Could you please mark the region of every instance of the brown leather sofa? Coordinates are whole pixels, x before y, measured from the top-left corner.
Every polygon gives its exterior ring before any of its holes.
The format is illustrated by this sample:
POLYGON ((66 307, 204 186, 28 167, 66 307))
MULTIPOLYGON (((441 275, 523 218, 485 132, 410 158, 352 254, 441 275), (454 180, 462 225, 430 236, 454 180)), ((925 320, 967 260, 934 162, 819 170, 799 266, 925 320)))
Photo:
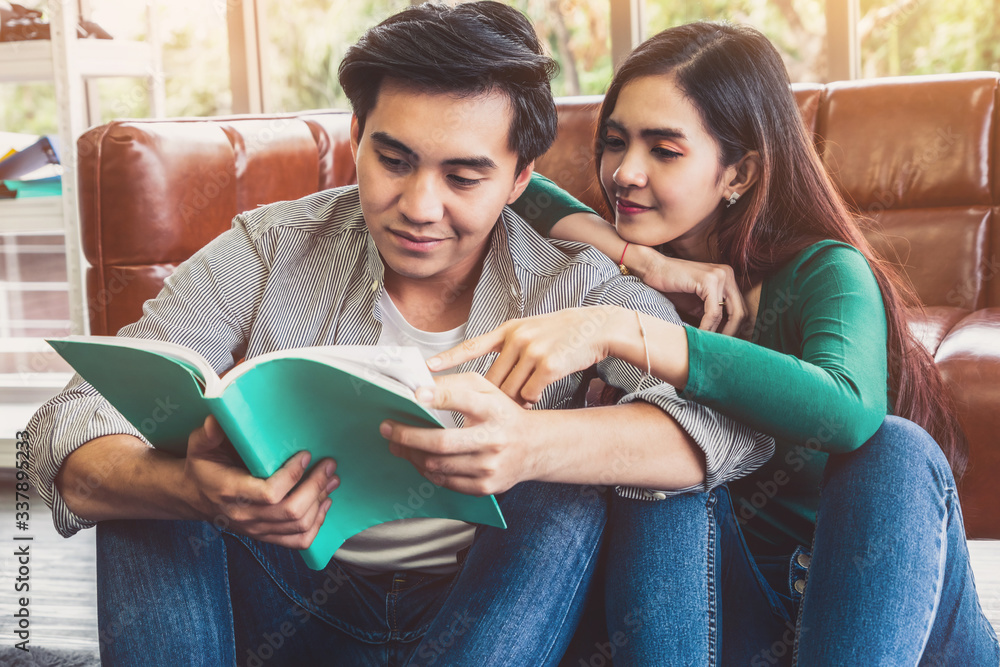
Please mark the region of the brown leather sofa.
MULTIPOLYGON (((993 479, 1000 467, 1000 88, 996 72, 793 86, 805 124, 815 133, 821 157, 847 199, 872 221, 870 235, 877 246, 899 261, 926 307, 913 315, 912 326, 934 356, 960 408, 960 417, 971 442, 971 466, 960 488, 968 537, 1000 538, 1000 484, 993 479)), ((198 119, 118 121, 90 130, 78 142, 83 247, 89 264, 87 286, 92 334, 110 334, 141 316, 141 303, 155 295, 172 268, 226 229, 235 213, 268 203, 354 182, 355 174, 348 143, 349 113, 334 111, 291 115, 198 119)), ((537 169, 600 211, 603 206, 593 173, 591 147, 598 97, 561 100, 559 137, 553 148, 537 162, 537 169)))

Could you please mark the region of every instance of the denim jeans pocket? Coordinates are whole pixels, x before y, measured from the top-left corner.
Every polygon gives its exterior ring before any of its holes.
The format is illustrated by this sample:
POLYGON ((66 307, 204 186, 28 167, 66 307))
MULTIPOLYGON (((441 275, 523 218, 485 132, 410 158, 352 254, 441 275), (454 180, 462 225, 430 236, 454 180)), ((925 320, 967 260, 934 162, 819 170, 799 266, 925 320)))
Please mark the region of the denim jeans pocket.
POLYGON ((795 604, 789 594, 786 582, 789 576, 789 556, 754 556, 747 550, 748 564, 763 594, 770 606, 772 613, 784 621, 794 622, 795 612, 795 604))
POLYGON ((734 590, 747 590, 748 586, 756 589, 772 613, 783 622, 794 622, 795 606, 788 592, 787 580, 790 559, 788 555, 780 556, 754 555, 750 550, 732 507, 732 503, 727 489, 720 487, 723 492, 716 510, 716 519, 720 528, 720 539, 725 561, 732 570, 730 581, 739 581, 734 590))

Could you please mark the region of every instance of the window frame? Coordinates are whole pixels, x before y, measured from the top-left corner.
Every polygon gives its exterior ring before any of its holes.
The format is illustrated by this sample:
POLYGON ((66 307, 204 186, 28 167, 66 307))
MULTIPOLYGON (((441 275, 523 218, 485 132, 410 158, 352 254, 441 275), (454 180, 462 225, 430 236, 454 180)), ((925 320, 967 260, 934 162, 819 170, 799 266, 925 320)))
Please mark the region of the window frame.
MULTIPOLYGON (((268 80, 262 46, 266 38, 265 27, 260 20, 262 0, 229 0, 226 5, 234 113, 262 113, 268 109, 268 80)), ((860 45, 857 34, 857 26, 860 15, 860 0, 826 0, 828 62, 827 81, 859 79, 861 68, 860 45)), ((631 50, 645 39, 643 20, 645 0, 608 0, 610 14, 611 54, 615 66, 619 65, 631 50)), ((411 4, 419 4, 419 0, 411 0, 411 4)))

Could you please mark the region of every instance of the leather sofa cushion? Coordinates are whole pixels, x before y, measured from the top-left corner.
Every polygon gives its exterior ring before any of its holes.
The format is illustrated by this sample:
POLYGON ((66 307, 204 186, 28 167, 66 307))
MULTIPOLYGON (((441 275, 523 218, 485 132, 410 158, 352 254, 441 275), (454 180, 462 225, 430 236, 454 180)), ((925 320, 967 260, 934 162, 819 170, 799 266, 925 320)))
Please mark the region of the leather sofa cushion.
POLYGON ((997 515, 997 472, 1000 468, 1000 399, 1000 348, 998 342, 1000 327, 1000 308, 987 308, 970 314, 960 321, 942 342, 936 354, 936 362, 957 405, 960 420, 972 447, 969 468, 959 487, 966 530, 970 537, 999 537, 997 515))
POLYGON ((887 210, 874 217, 874 226, 866 225, 866 236, 875 249, 899 267, 913 286, 922 303, 927 306, 949 306, 973 310, 986 304, 981 266, 985 258, 990 211, 989 207, 970 207, 953 207, 911 210, 887 210))

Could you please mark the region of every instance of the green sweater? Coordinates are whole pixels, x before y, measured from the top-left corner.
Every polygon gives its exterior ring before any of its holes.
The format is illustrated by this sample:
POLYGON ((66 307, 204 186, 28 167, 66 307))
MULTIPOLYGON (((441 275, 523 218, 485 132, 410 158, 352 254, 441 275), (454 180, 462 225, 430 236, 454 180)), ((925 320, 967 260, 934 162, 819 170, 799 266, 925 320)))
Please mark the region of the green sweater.
MULTIPOLYGON (((730 483, 735 511, 744 528, 765 547, 788 552, 795 544, 810 545, 816 517, 822 473, 829 455, 852 451, 873 436, 889 410, 886 353, 887 327, 880 289, 864 256, 852 246, 829 240, 815 243, 763 281, 758 311, 750 341, 686 327, 689 350, 689 380, 679 396, 702 403, 776 438, 776 456, 749 477, 730 483)), ((562 210, 550 205, 533 225, 548 231, 556 221, 579 208, 562 210)), ((533 180, 526 192, 539 190, 556 187, 550 181, 533 180)))
POLYGON ((541 236, 548 236, 551 229, 559 220, 573 213, 584 212, 596 213, 593 209, 583 204, 559 187, 555 183, 539 173, 534 172, 528 185, 521 195, 511 206, 514 211, 534 228, 541 236))

